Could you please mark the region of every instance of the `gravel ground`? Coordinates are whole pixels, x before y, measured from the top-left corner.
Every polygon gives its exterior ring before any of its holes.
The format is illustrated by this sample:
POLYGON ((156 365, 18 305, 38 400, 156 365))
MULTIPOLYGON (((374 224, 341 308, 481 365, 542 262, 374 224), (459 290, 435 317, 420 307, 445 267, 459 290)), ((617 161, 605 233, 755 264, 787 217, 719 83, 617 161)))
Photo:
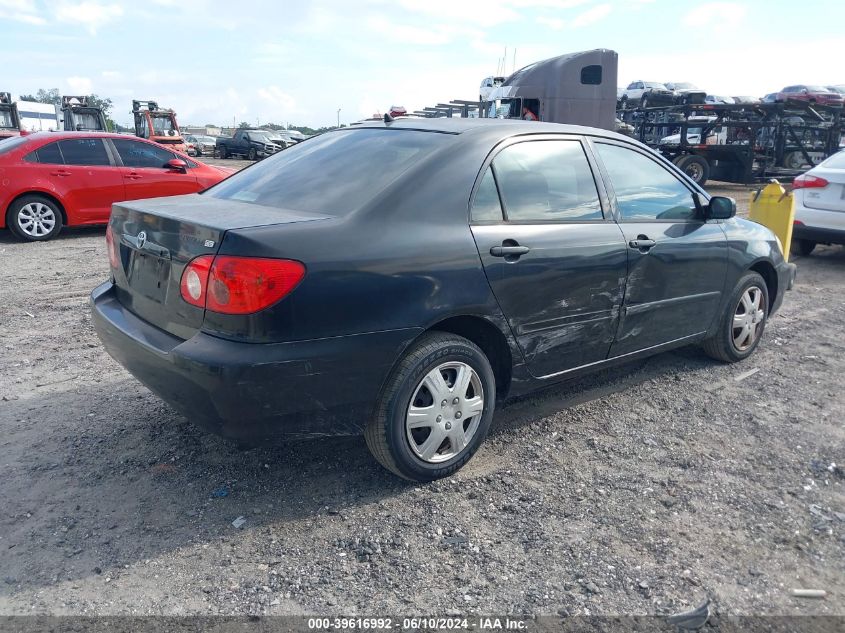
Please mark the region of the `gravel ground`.
MULTIPOLYGON (((685 348, 561 386, 511 404, 497 414, 492 435, 469 465, 451 479, 424 486, 399 481, 373 462, 362 439, 324 440, 243 451, 190 425, 135 381, 100 348, 88 313, 87 294, 108 275, 102 229, 71 230, 47 244, 22 244, 0 231, 0 350, 0 552, 0 614, 388 614, 662 614, 690 608, 709 596, 720 614, 845 614, 845 397, 842 392, 845 363, 845 250, 826 247, 799 261, 799 281, 767 328, 760 350, 746 362, 730 366, 711 361, 695 348, 685 348), (790 597, 792 588, 826 589, 824 601, 790 597)), ((713 188, 738 198, 746 206, 747 188, 713 188)))

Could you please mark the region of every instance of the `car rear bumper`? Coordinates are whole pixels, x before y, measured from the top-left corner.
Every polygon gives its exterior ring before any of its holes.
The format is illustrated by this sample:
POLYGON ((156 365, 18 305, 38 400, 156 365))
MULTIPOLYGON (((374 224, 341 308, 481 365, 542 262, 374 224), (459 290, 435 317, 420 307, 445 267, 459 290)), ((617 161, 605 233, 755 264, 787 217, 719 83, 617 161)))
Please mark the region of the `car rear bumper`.
POLYGON ((793 227, 792 239, 802 239, 819 243, 845 245, 845 229, 835 229, 820 227, 816 227, 796 224, 793 227))
POLYGON ((108 353, 151 390, 187 418, 221 436, 252 442, 278 436, 299 437, 359 434, 366 425, 382 385, 394 363, 404 349, 422 331, 415 328, 290 343, 258 344, 229 341, 200 332, 188 340, 179 339, 142 320, 124 308, 116 299, 113 285, 108 281, 92 291, 91 302, 95 328, 108 353))

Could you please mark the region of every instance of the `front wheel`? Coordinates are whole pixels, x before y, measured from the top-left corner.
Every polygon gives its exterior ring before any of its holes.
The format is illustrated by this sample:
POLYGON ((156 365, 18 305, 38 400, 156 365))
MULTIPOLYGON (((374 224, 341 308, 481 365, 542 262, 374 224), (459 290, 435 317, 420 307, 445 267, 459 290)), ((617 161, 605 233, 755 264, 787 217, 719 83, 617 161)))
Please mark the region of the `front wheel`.
POLYGON ((248 152, 247 157, 249 160, 253 161, 257 160, 257 154, 255 148, 250 148, 248 152))
POLYGON ((422 482, 435 480, 450 475, 462 467, 473 455, 486 437, 492 418, 495 405, 495 379, 489 360, 477 346, 463 337, 443 332, 431 332, 424 335, 408 350, 394 370, 377 404, 376 411, 365 432, 367 445, 374 456, 385 468, 406 479, 422 482))
POLYGON ((30 241, 45 241, 56 237, 62 229, 62 214, 55 202, 43 196, 35 195, 28 195, 20 198, 10 206, 7 216, 7 225, 15 236, 23 240, 30 241))
POLYGON ((713 358, 731 363, 743 360, 752 354, 758 345, 763 333, 767 321, 769 305, 768 287, 761 275, 750 270, 740 279, 733 292, 728 303, 728 308, 720 320, 719 327, 714 337, 704 341, 703 346, 706 353, 713 358))
POLYGON ((218 147, 218 152, 220 160, 221 159, 226 159, 227 157, 227 152, 226 147, 222 145, 218 147))

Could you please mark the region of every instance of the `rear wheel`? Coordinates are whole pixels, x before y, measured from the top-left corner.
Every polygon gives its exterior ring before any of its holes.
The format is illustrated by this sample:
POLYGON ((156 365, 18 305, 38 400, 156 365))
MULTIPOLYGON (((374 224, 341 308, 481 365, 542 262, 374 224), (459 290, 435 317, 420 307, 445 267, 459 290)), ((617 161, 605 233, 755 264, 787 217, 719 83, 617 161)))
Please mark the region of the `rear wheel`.
POLYGON ((728 307, 721 319, 717 333, 702 344, 706 353, 713 358, 727 362, 735 362, 745 359, 753 353, 760 341, 767 321, 769 301, 768 290, 762 276, 750 270, 739 281, 728 303, 728 307))
POLYGON ((62 229, 62 214, 55 202, 43 196, 35 195, 28 195, 16 200, 10 207, 7 214, 7 225, 18 238, 29 241, 45 241, 56 237, 62 229))
POLYGON ((794 254, 802 256, 809 256, 816 247, 817 243, 813 241, 804 239, 793 239, 792 241, 790 250, 794 254))
POLYGON ((463 466, 474 454, 487 435, 495 404, 495 378, 488 359, 476 345, 462 337, 444 332, 430 332, 421 337, 404 356, 392 374, 379 400, 374 417, 367 426, 365 437, 372 454, 385 468, 404 478, 416 481, 430 481, 450 475, 463 466))
POLYGON ((709 178, 710 174, 710 167, 708 161, 701 156, 695 155, 687 155, 678 159, 675 165, 695 182, 700 185, 704 185, 709 178))
POLYGON ((255 148, 251 147, 248 151, 247 157, 248 159, 253 161, 257 160, 257 154, 255 148))

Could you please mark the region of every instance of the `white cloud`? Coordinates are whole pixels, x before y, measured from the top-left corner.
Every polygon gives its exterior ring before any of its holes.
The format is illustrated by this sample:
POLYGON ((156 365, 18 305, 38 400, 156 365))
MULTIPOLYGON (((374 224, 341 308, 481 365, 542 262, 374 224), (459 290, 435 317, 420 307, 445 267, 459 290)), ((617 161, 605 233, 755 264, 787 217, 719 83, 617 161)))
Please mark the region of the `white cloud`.
POLYGON ((713 2, 698 5, 684 16, 682 21, 687 26, 698 28, 703 28, 709 26, 718 26, 722 28, 735 28, 743 21, 747 12, 747 7, 739 3, 727 2, 713 2))
POLYGON ((92 93, 92 82, 90 78, 78 76, 71 76, 66 79, 66 82, 72 92, 81 95, 87 95, 92 93))
POLYGON ((0 19, 9 19, 33 25, 41 25, 46 24, 46 20, 40 15, 36 6, 34 0, 0 0, 0 19))
POLYGON ((545 16, 541 16, 536 18, 536 23, 547 26, 554 30, 560 30, 566 25, 565 21, 559 18, 549 17, 545 16))
POLYGON ((296 112, 297 108, 295 99, 290 95, 281 90, 278 86, 273 85, 264 88, 260 88, 257 92, 258 96, 265 101, 270 102, 279 113, 286 115, 296 112))
POLYGON ((56 16, 59 22, 82 25, 93 35, 100 28, 106 24, 122 16, 124 12, 122 6, 115 4, 103 4, 94 0, 86 0, 76 3, 64 2, 57 7, 56 16))
POLYGON ((583 12, 574 18, 571 25, 575 28, 585 27, 592 24, 604 18, 611 12, 612 8, 610 4, 602 4, 594 7, 583 12))

